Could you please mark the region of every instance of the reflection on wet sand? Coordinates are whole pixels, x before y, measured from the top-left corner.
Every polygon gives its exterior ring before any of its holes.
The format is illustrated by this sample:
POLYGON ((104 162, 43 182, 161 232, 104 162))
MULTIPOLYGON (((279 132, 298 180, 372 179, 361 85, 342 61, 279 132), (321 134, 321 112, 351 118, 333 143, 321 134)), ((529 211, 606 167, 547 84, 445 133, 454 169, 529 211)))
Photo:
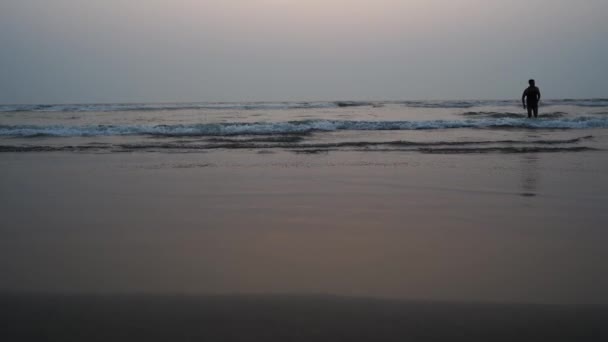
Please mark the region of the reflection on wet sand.
POLYGON ((538 194, 538 186, 540 175, 538 164, 540 158, 538 154, 523 154, 521 161, 521 185, 522 191, 519 196, 526 197, 536 197, 538 194))

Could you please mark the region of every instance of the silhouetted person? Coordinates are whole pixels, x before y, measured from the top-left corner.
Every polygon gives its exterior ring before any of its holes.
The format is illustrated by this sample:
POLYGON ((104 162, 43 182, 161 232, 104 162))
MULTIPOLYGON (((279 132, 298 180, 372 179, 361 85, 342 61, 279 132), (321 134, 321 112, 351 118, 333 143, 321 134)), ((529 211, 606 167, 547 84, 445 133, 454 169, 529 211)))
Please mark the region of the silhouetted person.
POLYGON ((538 105, 541 98, 541 94, 539 88, 535 86, 535 80, 531 79, 529 82, 529 86, 524 92, 522 96, 522 101, 524 109, 527 109, 528 114, 528 118, 531 118, 533 112, 535 119, 538 115, 538 105))

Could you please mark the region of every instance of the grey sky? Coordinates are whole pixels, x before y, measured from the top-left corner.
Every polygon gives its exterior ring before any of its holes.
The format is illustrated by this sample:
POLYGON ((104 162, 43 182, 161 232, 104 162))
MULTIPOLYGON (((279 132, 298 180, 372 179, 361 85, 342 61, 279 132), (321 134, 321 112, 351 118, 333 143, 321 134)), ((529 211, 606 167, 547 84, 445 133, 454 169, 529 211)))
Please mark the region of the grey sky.
POLYGON ((608 0, 366 0, 0 0, 0 103, 160 102, 173 101, 249 101, 364 99, 487 99, 518 98, 529 77, 536 78, 546 98, 608 97, 608 0))

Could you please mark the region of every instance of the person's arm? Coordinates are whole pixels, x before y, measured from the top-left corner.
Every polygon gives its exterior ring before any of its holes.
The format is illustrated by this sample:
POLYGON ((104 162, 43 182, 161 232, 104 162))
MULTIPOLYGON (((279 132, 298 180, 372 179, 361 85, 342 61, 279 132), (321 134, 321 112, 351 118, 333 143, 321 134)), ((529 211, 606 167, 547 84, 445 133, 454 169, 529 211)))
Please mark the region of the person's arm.
POLYGON ((527 95, 527 89, 523 92, 522 99, 523 108, 526 109, 526 103, 525 99, 527 95))
POLYGON ((538 90, 537 103, 540 103, 541 98, 541 94, 540 90, 538 90))

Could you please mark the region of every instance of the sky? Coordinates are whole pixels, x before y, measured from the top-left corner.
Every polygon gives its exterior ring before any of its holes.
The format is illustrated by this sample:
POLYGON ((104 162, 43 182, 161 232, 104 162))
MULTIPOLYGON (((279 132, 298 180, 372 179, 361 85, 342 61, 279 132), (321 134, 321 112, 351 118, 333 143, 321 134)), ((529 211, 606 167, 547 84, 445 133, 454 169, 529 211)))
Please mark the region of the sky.
POLYGON ((238 101, 406 100, 443 99, 518 99, 529 78, 535 78, 545 98, 608 98, 608 0, 221 0, 0 0, 0 104, 238 101))

